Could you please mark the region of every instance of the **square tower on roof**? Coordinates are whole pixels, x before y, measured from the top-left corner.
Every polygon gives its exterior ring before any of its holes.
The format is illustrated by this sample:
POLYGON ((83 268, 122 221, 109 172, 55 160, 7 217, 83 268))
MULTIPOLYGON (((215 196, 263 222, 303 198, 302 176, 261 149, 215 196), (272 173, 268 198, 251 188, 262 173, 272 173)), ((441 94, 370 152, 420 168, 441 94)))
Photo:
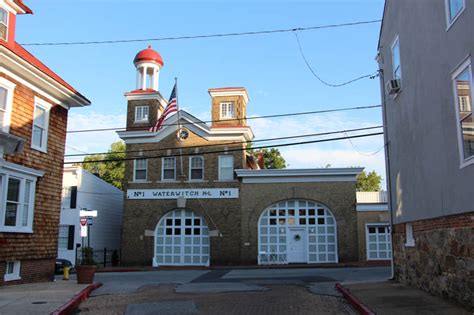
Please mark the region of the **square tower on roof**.
POLYGON ((212 127, 239 127, 246 126, 246 107, 249 99, 248 94, 246 89, 242 87, 227 87, 225 88, 212 88, 208 90, 209 93, 212 98, 212 127))

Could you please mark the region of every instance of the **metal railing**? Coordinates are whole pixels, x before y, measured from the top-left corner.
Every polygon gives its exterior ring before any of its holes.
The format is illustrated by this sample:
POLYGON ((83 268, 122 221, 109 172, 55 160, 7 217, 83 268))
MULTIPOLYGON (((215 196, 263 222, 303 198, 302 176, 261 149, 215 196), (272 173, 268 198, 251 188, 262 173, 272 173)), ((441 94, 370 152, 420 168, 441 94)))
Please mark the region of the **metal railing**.
MULTIPOLYGON (((93 259, 96 265, 99 265, 105 267, 114 265, 114 261, 113 257, 115 252, 117 253, 116 262, 115 260, 115 265, 120 265, 121 259, 121 250, 119 249, 110 249, 105 248, 101 249, 94 249, 93 252, 93 259)), ((77 248, 77 264, 81 264, 83 257, 81 247, 77 248)))
POLYGON ((385 191, 380 191, 376 192, 358 192, 356 193, 357 203, 366 203, 364 204, 371 203, 387 203, 387 192, 385 191))

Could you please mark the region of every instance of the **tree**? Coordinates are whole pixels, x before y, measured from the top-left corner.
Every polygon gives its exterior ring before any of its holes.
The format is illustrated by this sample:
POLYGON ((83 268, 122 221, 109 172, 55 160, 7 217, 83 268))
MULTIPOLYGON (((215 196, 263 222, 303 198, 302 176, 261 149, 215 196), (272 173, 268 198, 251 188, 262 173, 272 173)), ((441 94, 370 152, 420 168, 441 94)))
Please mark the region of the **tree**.
POLYGON ((249 153, 255 156, 256 156, 258 152, 263 152, 264 166, 267 169, 282 169, 287 167, 286 162, 284 158, 282 157, 281 152, 277 149, 273 148, 269 149, 265 148, 261 149, 257 152, 256 152, 252 149, 249 150, 249 153))
POLYGON ((374 171, 367 173, 366 174, 365 170, 357 177, 357 181, 356 186, 357 191, 380 191, 381 189, 381 176, 379 175, 374 171))
POLYGON ((82 165, 84 169, 89 171, 102 179, 120 189, 124 188, 123 187, 123 183, 125 170, 125 161, 113 161, 119 159, 125 159, 125 143, 121 141, 118 141, 111 144, 111 147, 106 154, 99 154, 86 157, 84 159, 85 162, 92 161, 111 160, 106 162, 86 163, 82 165))

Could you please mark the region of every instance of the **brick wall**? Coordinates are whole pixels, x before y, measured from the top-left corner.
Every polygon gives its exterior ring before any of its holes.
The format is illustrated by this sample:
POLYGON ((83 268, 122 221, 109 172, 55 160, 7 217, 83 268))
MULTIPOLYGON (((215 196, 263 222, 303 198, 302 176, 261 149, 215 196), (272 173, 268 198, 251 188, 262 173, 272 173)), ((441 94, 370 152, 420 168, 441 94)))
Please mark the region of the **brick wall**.
POLYGON ((156 100, 151 99, 149 100, 134 100, 128 102, 127 115, 127 130, 142 129, 146 129, 155 125, 158 117, 158 112, 159 110, 163 111, 164 109, 162 105, 156 100), (138 106, 149 106, 149 116, 148 122, 139 122, 135 123, 135 108, 138 106))
POLYGON ((212 126, 215 127, 238 126, 246 126, 246 106, 244 98, 241 96, 219 96, 212 98, 212 119, 213 121, 212 126), (220 102, 234 102, 234 108, 237 120, 228 120, 216 121, 221 119, 220 116, 220 102))
MULTIPOLYGON (((9 260, 20 260, 23 268, 23 261, 37 261, 40 274, 47 271, 51 276, 54 272, 54 264, 41 265, 43 261, 53 261, 56 257, 62 183, 63 166, 67 121, 67 110, 62 107, 51 102, 22 84, 3 74, 0 74, 3 77, 16 84, 11 119, 10 133, 25 139, 25 145, 22 153, 17 155, 6 155, 5 160, 46 172, 43 177, 39 177, 36 186, 33 226, 33 234, 19 233, 0 233, 0 263, 9 260), (53 105, 50 111, 47 150, 47 154, 31 148, 32 123, 34 107, 34 99, 35 95, 48 101, 53 105)), ((36 273, 34 267, 28 269, 29 263, 25 263, 26 272, 36 273)), ((29 275, 25 273, 25 279, 29 279, 29 275)), ((4 270, 0 275, 3 280, 4 270)))
POLYGON ((331 183, 319 182, 317 183, 285 183, 263 184, 243 184, 241 193, 242 205, 242 220, 241 261, 247 263, 256 263, 258 252, 258 220, 262 212, 271 205, 277 202, 290 199, 302 199, 309 200, 321 203, 327 206, 335 217, 337 225, 337 239, 339 262, 357 261, 359 257, 358 248, 357 221, 355 206, 356 198, 355 191, 355 183, 351 182, 339 182, 331 183), (244 246, 245 243, 250 243, 250 246, 244 246))
POLYGON ((54 277, 55 259, 39 259, 37 260, 21 260, 20 275, 21 279, 17 280, 4 282, 4 278, 3 276, 5 272, 6 264, 5 262, 0 262, 0 275, 2 275, 0 278, 0 285, 8 285, 25 283, 36 282, 48 281, 52 281, 54 277), (53 270, 53 273, 50 271, 53 270))
POLYGON ((383 223, 390 224, 389 215, 389 211, 358 211, 357 214, 357 223, 359 246, 359 260, 363 261, 367 260, 366 235, 367 231, 366 230, 366 223, 383 223))
POLYGON ((471 310, 474 310, 474 212, 412 222, 415 247, 406 247, 405 223, 394 225, 393 232, 394 265, 396 278, 400 281, 416 287, 435 295, 441 296, 455 301, 471 310))

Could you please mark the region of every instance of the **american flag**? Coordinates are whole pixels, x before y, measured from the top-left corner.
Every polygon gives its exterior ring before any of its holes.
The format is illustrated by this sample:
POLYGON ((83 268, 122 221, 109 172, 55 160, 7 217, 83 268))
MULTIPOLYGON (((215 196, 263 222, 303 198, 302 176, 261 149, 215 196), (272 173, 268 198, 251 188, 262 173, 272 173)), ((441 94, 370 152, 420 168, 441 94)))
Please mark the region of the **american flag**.
POLYGON ((164 111, 157 121, 155 125, 149 129, 149 132, 157 132, 163 127, 163 123, 167 116, 172 113, 178 111, 177 102, 177 95, 176 97, 177 91, 177 87, 176 83, 175 83, 167 105, 164 111))

